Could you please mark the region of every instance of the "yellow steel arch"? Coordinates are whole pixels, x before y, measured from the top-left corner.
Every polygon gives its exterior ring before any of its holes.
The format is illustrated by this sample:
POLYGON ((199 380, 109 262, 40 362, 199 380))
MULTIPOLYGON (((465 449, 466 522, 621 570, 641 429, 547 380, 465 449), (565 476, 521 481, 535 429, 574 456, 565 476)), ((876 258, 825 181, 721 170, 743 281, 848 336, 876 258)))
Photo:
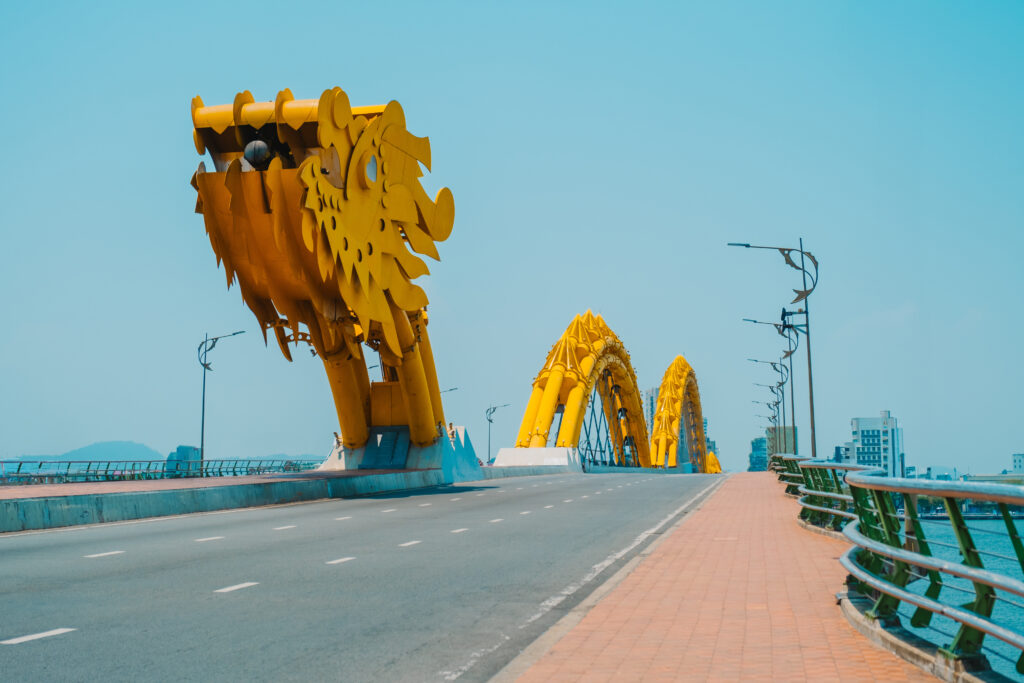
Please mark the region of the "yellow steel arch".
POLYGON ((629 356, 620 340, 600 316, 588 310, 585 314, 576 316, 550 351, 543 367, 535 379, 517 438, 517 447, 544 447, 548 445, 553 421, 560 407, 563 411, 561 423, 553 446, 575 448, 578 444, 584 415, 593 391, 597 388, 609 424, 617 423, 621 437, 614 445, 616 462, 625 463, 624 444, 630 442, 640 466, 649 467, 651 462, 646 423, 643 417, 641 396, 629 356), (610 382, 600 382, 601 378, 609 378, 610 382))
POLYGON ((352 107, 345 92, 336 87, 323 92, 319 100, 295 100, 287 88, 272 102, 255 102, 249 91, 239 93, 232 104, 206 106, 198 96, 191 102, 195 145, 199 154, 209 153, 215 168, 210 173, 202 163, 191 181, 199 194, 196 211, 203 214, 212 248, 226 272, 229 286, 237 280, 243 299, 259 321, 265 338, 272 329, 284 355, 290 360, 289 342, 309 342, 322 359, 332 390, 345 447, 358 448, 366 444, 371 426, 408 425, 413 444, 429 445, 443 432, 444 415, 426 324, 427 296, 411 281, 429 272, 415 252, 439 260, 435 244, 448 238, 455 220, 452 193, 443 187, 432 200, 420 185, 421 165, 430 170, 430 140, 409 134, 401 106, 394 101, 382 106, 352 107), (385 381, 370 383, 362 344, 379 352, 385 381))
POLYGON ((707 452, 699 390, 695 373, 683 356, 677 356, 665 372, 659 389, 656 409, 653 420, 651 453, 654 467, 677 467, 681 435, 685 436, 691 462, 697 472, 721 472, 716 456, 707 452))

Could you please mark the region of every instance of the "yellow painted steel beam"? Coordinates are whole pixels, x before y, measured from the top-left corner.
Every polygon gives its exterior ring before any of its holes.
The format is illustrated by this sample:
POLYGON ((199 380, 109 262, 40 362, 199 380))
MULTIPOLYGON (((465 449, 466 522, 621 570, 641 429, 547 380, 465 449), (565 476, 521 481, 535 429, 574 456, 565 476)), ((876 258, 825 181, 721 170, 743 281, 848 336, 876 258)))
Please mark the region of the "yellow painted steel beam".
POLYGON ((371 427, 386 420, 374 417, 363 345, 379 351, 386 376, 397 378, 403 403, 399 410, 388 409, 386 421, 403 414, 408 421, 411 441, 419 446, 431 443, 443 432, 444 413, 426 327, 427 295, 412 281, 430 272, 416 253, 439 260, 436 243, 447 239, 454 225, 454 200, 446 187, 430 199, 420 183, 421 167, 431 168, 430 141, 407 132, 404 112, 398 103, 352 108, 345 92, 333 87, 316 100, 295 100, 289 90, 282 90, 273 102, 256 102, 248 91, 237 94, 232 104, 206 106, 198 96, 192 102, 193 137, 198 153, 211 155, 213 172, 202 162, 192 180, 217 263, 223 263, 229 287, 237 281, 245 304, 253 311, 265 336, 272 330, 285 357, 291 359, 290 343, 308 342, 322 358, 334 397, 343 441, 350 449, 365 445, 371 427))
MULTIPOLYGON (((545 447, 550 443, 552 422, 560 405, 563 409, 561 425, 553 445, 561 447, 577 447, 584 415, 593 390, 597 388, 608 415, 608 424, 619 424, 621 440, 631 439, 641 466, 651 466, 650 445, 642 409, 642 399, 628 353, 620 340, 601 317, 588 310, 585 314, 576 316, 558 341, 550 350, 544 365, 534 381, 517 438, 517 447, 545 447), (606 377, 617 390, 607 392, 601 379, 606 377)), ((621 462, 623 443, 617 443, 615 460, 621 462)))
POLYGON ((678 465, 679 442, 680 432, 685 433, 690 451, 690 460, 696 472, 709 473, 721 471, 717 458, 706 450, 706 440, 703 425, 702 409, 696 375, 689 363, 681 356, 677 356, 665 372, 659 389, 657 403, 652 426, 652 449, 655 467, 674 467, 678 465))

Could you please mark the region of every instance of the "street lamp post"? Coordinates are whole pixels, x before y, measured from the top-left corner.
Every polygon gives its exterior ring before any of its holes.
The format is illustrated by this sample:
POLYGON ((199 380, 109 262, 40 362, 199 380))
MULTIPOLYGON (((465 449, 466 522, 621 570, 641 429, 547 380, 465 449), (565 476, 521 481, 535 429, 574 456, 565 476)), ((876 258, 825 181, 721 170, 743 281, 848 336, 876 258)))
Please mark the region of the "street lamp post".
POLYGON ((488 422, 488 439, 487 462, 489 465, 491 462, 491 427, 493 423, 493 415, 499 408, 511 405, 509 404, 496 405, 498 406, 493 405, 486 409, 485 416, 488 422))
MULTIPOLYGON (((769 365, 779 374, 780 380, 777 386, 781 387, 788 382, 790 375, 785 365, 780 362, 760 360, 756 359, 748 358, 747 361, 769 365)), ((784 397, 778 401, 782 406, 782 428, 784 433, 785 426, 784 397)), ((782 446, 784 453, 788 447, 788 440, 783 433, 783 442, 782 446)), ((780 427, 776 418, 776 428, 780 427)), ((791 385, 791 396, 793 389, 791 385)))
POLYGON ((199 363, 203 368, 202 395, 201 422, 201 434, 200 461, 205 460, 205 398, 206 376, 207 372, 212 370, 212 364, 207 361, 207 354, 216 346, 216 342, 220 339, 233 336, 244 333, 244 330, 211 338, 205 335, 204 340, 199 346, 197 350, 199 363))
MULTIPOLYGON (((781 398, 783 402, 782 407, 783 449, 784 452, 796 454, 796 434, 795 417, 794 394, 795 382, 789 382, 792 377, 792 362, 790 358, 789 368, 785 376, 780 382, 778 386, 782 387, 787 383, 790 383, 790 412, 793 426, 792 434, 794 437, 794 451, 789 451, 788 437, 785 433, 786 424, 785 405, 785 394, 784 389, 781 398)), ((776 329, 780 335, 789 336, 784 333, 788 325, 784 320, 783 324, 767 322, 746 318, 743 321, 761 325, 767 325, 776 329)), ((784 360, 792 355, 792 349, 780 357, 780 365, 785 370, 784 360)), ((791 341, 788 346, 792 347, 791 341)), ((780 371, 780 375, 784 374, 780 371)))
POLYGON ((804 301, 804 307, 794 313, 804 315, 804 333, 807 339, 808 380, 811 441, 811 453, 812 459, 816 459, 816 440, 811 353, 809 311, 809 295, 815 290, 818 280, 818 263, 816 259, 811 253, 804 250, 802 238, 799 239, 799 248, 753 245, 749 243, 730 243, 726 245, 755 249, 766 249, 779 251, 788 265, 802 273, 803 289, 793 290, 797 295, 791 303, 795 304, 804 301), (790 254, 797 251, 800 255, 799 266, 790 254), (808 271, 808 260, 813 267, 813 272, 808 271), (810 287, 807 286, 810 279, 810 287))

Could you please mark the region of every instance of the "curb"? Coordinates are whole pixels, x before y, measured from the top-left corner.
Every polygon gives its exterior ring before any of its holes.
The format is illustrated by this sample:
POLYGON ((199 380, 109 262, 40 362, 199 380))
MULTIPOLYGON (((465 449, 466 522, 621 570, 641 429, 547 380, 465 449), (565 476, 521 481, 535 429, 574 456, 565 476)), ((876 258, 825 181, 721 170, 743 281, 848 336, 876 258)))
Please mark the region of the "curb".
POLYGON ((535 663, 545 655, 596 606, 599 601, 620 583, 669 536, 673 533, 710 499, 721 487, 730 475, 726 475, 695 499, 680 513, 680 517, 668 528, 660 532, 657 538, 643 548, 623 566, 606 580, 594 588, 592 592, 577 605, 525 648, 491 679, 491 683, 509 683, 519 678, 535 663))
POLYGON ((867 617, 857 603, 867 606, 867 600, 842 593, 838 596, 841 612, 853 628, 873 642, 877 646, 897 656, 927 673, 949 683, 992 683, 1012 680, 992 670, 968 671, 962 661, 949 660, 939 652, 937 646, 900 627, 891 630, 884 627, 881 622, 867 617))

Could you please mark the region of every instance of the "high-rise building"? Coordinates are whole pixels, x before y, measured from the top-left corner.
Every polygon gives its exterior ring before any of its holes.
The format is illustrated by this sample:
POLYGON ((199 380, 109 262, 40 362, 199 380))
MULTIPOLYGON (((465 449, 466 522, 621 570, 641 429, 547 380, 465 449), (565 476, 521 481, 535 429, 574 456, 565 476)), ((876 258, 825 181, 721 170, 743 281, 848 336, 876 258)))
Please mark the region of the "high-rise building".
POLYGON ((718 457, 719 455, 716 442, 709 437, 708 426, 708 422, 707 418, 703 418, 703 425, 705 438, 706 452, 714 452, 718 457))
POLYGON ((778 453, 797 455, 796 434, 793 427, 779 427, 769 426, 765 431, 769 456, 778 453))
POLYGON ((659 393, 659 387, 647 389, 644 393, 644 413, 648 428, 649 433, 653 433, 654 425, 654 416, 657 406, 657 401, 659 393))
POLYGON ((767 460, 768 456, 767 447, 767 439, 762 437, 751 440, 751 452, 749 456, 749 462, 748 471, 765 471, 767 468, 767 460))
POLYGON ((1013 473, 1024 473, 1024 453, 1013 454, 1013 473))
POLYGON ((903 430, 898 425, 897 419, 887 410, 881 412, 878 418, 851 418, 851 439, 843 448, 843 454, 846 462, 883 469, 888 476, 903 477, 906 472, 905 454, 903 448, 903 430))

